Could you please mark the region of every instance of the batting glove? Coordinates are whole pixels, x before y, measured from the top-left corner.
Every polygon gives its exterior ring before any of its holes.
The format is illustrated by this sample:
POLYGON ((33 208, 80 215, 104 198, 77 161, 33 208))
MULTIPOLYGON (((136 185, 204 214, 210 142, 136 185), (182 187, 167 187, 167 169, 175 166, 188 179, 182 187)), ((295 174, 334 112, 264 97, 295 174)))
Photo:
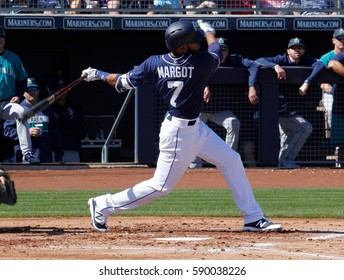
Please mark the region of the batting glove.
POLYGON ((90 67, 82 71, 81 77, 82 76, 86 76, 84 80, 88 82, 99 80, 100 80, 100 77, 98 75, 98 70, 90 67))
POLYGON ((199 20, 197 21, 200 28, 201 29, 203 30, 206 35, 209 33, 215 34, 216 33, 215 29, 211 26, 211 24, 207 22, 203 22, 203 20, 199 20))

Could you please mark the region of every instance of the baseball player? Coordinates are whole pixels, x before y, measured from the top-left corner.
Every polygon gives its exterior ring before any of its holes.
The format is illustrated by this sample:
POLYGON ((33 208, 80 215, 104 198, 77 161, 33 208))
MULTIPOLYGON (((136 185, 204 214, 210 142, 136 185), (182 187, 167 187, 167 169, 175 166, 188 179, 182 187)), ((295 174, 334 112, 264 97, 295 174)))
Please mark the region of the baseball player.
POLYGON ((20 100, 19 96, 15 96, 16 92, 16 82, 19 82, 23 88, 26 87, 26 80, 28 76, 19 57, 14 53, 4 48, 5 44, 5 37, 6 37, 4 28, 0 25, 0 59, 1 63, 0 80, 0 118, 7 120, 16 120, 16 126, 18 134, 18 138, 23 155, 23 162, 31 164, 39 164, 40 162, 38 158, 33 155, 32 150, 32 145, 28 126, 26 122, 24 123, 19 120, 24 113, 24 108, 18 104, 20 100))
MULTIPOLYGON (((301 167, 294 161, 313 130, 312 124, 303 117, 295 110, 289 106, 287 98, 284 94, 279 94, 279 122, 280 140, 279 163, 279 167, 289 169, 297 168, 301 167)), ((283 55, 277 55, 273 57, 265 57, 259 58, 255 61, 263 66, 274 69, 277 74, 277 78, 284 80, 286 79, 286 75, 285 70, 280 66, 304 66, 313 67, 312 72, 304 82, 299 89, 299 94, 304 97, 312 81, 325 67, 321 61, 317 59, 305 54, 306 48, 304 42, 301 38, 291 38, 286 51, 283 55)))
POLYGON ((139 183, 130 188, 115 194, 107 194, 88 199, 88 204, 91 215, 91 223, 96 230, 103 232, 107 230, 107 220, 110 215, 125 210, 137 208, 171 192, 187 169, 191 161, 197 156, 213 164, 219 168, 232 192, 234 199, 244 218, 244 225, 243 230, 256 232, 281 230, 283 226, 270 222, 264 215, 254 196, 239 154, 232 149, 213 131, 199 118, 203 100, 203 91, 209 79, 219 66, 222 58, 221 48, 215 37, 215 30, 211 25, 202 21, 198 21, 199 28, 195 28, 191 21, 179 21, 171 24, 165 31, 165 41, 170 52, 162 55, 152 55, 141 64, 125 74, 109 73, 92 68, 83 70, 82 75, 87 74, 86 82, 101 80, 112 86, 119 92, 124 92, 146 83, 153 83, 164 99, 167 107, 167 111, 161 126, 159 147, 160 151, 155 172, 152 178, 139 183), (208 51, 200 52, 200 43, 205 37, 208 45, 208 51))
MULTIPOLYGON (((320 61, 327 67, 330 60, 337 54, 344 52, 344 30, 343 28, 339 28, 334 31, 332 39, 332 42, 334 46, 334 48, 320 57, 320 61)), ((319 86, 321 86, 322 92, 322 101, 328 115, 328 121, 330 128, 331 126, 332 111, 333 97, 336 85, 334 84, 323 83, 319 86)))
MULTIPOLYGON (((344 106, 344 97, 341 92, 341 88, 336 88, 336 95, 334 93, 331 126, 331 134, 330 143, 336 146, 336 152, 338 156, 338 162, 337 167, 343 167, 344 155, 344 127, 343 123, 344 119, 344 114, 343 110, 344 106)), ((344 52, 339 52, 341 53, 335 55, 329 62, 328 67, 330 69, 340 76, 344 76, 344 52)))

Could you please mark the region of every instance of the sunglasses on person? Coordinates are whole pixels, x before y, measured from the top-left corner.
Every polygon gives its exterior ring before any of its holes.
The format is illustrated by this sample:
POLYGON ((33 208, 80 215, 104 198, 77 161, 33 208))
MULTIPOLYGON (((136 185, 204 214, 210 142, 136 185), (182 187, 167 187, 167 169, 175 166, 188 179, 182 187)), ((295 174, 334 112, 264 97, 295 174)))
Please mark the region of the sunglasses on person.
POLYGON ((26 89, 28 90, 26 91, 30 92, 34 91, 38 91, 39 88, 37 87, 31 87, 26 89))

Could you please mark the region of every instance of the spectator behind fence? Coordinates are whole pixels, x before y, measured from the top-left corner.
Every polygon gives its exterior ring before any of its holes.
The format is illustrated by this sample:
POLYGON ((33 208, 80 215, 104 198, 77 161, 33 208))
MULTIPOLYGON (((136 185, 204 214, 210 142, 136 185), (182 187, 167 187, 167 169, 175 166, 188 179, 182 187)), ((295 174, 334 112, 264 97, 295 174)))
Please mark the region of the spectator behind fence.
POLYGON ((222 3, 222 8, 226 9, 227 11, 224 13, 229 14, 254 14, 254 12, 252 9, 256 7, 256 1, 250 0, 251 1, 239 0, 223 0, 222 3), (240 9, 240 11, 237 10, 240 9))
POLYGON ((278 13, 281 15, 337 15, 337 12, 335 10, 336 5, 334 0, 288 0, 282 6, 282 10, 278 13), (283 11, 283 8, 288 10, 283 11))
MULTIPOLYGON (((331 134, 330 143, 336 146, 336 152, 338 156, 337 160, 339 163, 336 167, 342 167, 344 159, 344 109, 343 111, 344 105, 344 95, 340 92, 336 92, 333 97, 332 115, 331 128, 331 134)), ((344 52, 339 52, 341 53, 335 55, 328 63, 328 68, 333 71, 339 75, 344 77, 344 52)))
MULTIPOLYGON (((66 1, 63 3, 67 3, 67 6, 71 9, 81 9, 82 7, 82 0, 60 0, 62 1, 66 1)), ((70 10, 72 11, 65 11, 65 14, 80 14, 80 11, 70 10)))
POLYGON ((26 84, 26 78, 29 76, 24 68, 20 58, 14 53, 6 49, 5 48, 6 37, 5 30, 1 25, 0 27, 0 57, 1 61, 0 90, 0 117, 4 120, 14 120, 18 134, 18 138, 23 155, 23 162, 31 164, 38 164, 40 163, 39 159, 34 156, 32 152, 32 144, 27 122, 21 122, 20 119, 24 113, 23 107, 18 104, 20 101, 20 97, 15 94, 25 92, 26 84))
MULTIPOLYGON (((300 167, 295 161, 297 156, 313 130, 312 124, 299 114, 296 109, 291 107, 289 103, 288 96, 284 95, 280 92, 279 95, 279 122, 280 140, 279 163, 279 168, 296 168, 300 167)), ((314 67, 310 75, 299 89, 299 95, 304 96, 313 80, 325 67, 322 62, 315 58, 305 54, 306 48, 302 39, 298 38, 293 38, 289 41, 287 51, 282 55, 277 55, 273 57, 263 57, 255 60, 264 67, 275 69, 278 79, 285 80, 286 76, 285 70, 280 66, 297 66, 314 67)))
POLYGON ((21 9, 23 8, 27 8, 32 7, 34 6, 30 3, 30 0, 1 0, 0 3, 1 7, 6 8, 8 8, 8 11, 5 12, 10 13, 14 13, 16 14, 23 13, 25 12, 21 9))
POLYGON ((37 6, 38 8, 43 10, 43 14, 54 14, 59 13, 59 10, 57 10, 62 8, 61 1, 63 0, 38 0, 37 2, 37 6))
MULTIPOLYGON (((218 111, 218 108, 214 107, 215 102, 212 102, 213 97, 210 98, 210 89, 208 85, 204 91, 204 97, 205 103, 202 108, 201 119, 205 124, 209 120, 218 125, 223 127, 226 131, 225 141, 229 147, 238 152, 238 145, 240 126, 240 122, 237 116, 233 112, 231 109, 218 111)), ((228 39, 221 37, 216 39, 220 44, 223 55, 221 66, 226 67, 245 67, 250 73, 248 81, 249 91, 256 91, 255 86, 257 82, 257 73, 260 66, 259 64, 239 54, 229 54, 228 39)), ((201 159, 197 157, 189 166, 189 168, 199 168, 203 167, 203 163, 201 159)), ((257 94, 253 94, 253 98, 257 98, 257 94)), ((216 99, 216 94, 214 97, 216 99)))
POLYGON ((182 2, 179 1, 181 0, 153 0, 153 10, 148 13, 149 14, 175 14, 182 13, 183 6, 182 2))
POLYGON ((120 0, 108 0, 107 3, 107 7, 109 10, 108 14, 120 14, 120 12, 115 10, 118 9, 121 7, 121 3, 120 0))
POLYGON ((260 4, 260 9, 261 9, 259 13, 262 14, 271 14, 271 15, 280 13, 279 12, 279 11, 283 5, 283 0, 263 0, 259 2, 260 4))
MULTIPOLYGON (((344 51, 344 30, 343 28, 339 28, 334 31, 332 39, 332 43, 334 46, 333 50, 325 54, 320 57, 320 61, 327 67, 329 62, 335 55, 340 53, 344 51)), ((333 97, 336 85, 334 84, 322 83, 320 86, 322 90, 322 104, 324 107, 326 111, 325 112, 327 115, 327 120, 329 128, 331 130, 332 114, 333 97)))
POLYGON ((153 0, 138 0, 134 1, 128 0, 122 0, 121 3, 121 7, 126 9, 128 10, 124 13, 133 14, 154 14, 153 8, 154 10, 153 0), (142 9, 150 9, 150 11, 140 12, 136 11, 134 12, 130 11, 133 9, 139 10, 142 9))
MULTIPOLYGON (((55 113, 58 122, 61 130, 64 153, 62 161, 65 162, 80 162, 81 140, 82 136, 81 135, 84 130, 84 115, 79 105, 72 101, 71 93, 63 95, 59 98, 52 104, 52 108, 55 113)), ((55 86, 51 86, 49 89, 49 94, 53 94, 57 90, 65 86, 65 84, 60 82, 55 86)))
MULTIPOLYGON (((41 162, 53 162, 53 152, 55 156, 55 162, 62 162, 63 152, 62 140, 60 128, 56 120, 55 114, 52 109, 49 107, 42 112, 40 112, 28 119, 30 135, 32 140, 33 152, 37 158, 39 158, 41 162)), ((27 78, 27 89, 23 94, 25 99, 20 103, 25 110, 31 109, 38 101, 39 93, 39 86, 34 78, 27 78)), ((14 140, 18 140, 18 135, 15 122, 14 120, 6 120, 4 124, 4 135, 14 140)), ((22 157, 22 152, 18 144, 14 146, 14 150, 16 158, 16 162, 20 162, 22 157)))
POLYGON ((84 0, 82 4, 81 5, 82 8, 86 8, 88 10, 84 13, 96 14, 100 14, 104 12, 104 10, 101 12, 100 13, 99 9, 103 9, 107 8, 107 2, 106 2, 102 0, 84 0), (93 8, 93 10, 97 10, 99 11, 92 11, 93 8))
POLYGON ((258 3, 261 5, 257 7, 257 1, 253 0, 245 1, 247 0, 223 0, 221 8, 227 9, 226 14, 278 14, 278 8, 282 6, 282 0, 262 0, 258 3))
POLYGON ((184 8, 186 9, 186 13, 187 15, 198 14, 207 13, 215 15, 219 14, 218 13, 218 11, 213 9, 217 9, 218 8, 217 1, 212 1, 192 0, 184 0, 183 3, 184 8), (204 12, 192 10, 193 11, 188 11, 188 9, 212 9, 208 12, 204 12))

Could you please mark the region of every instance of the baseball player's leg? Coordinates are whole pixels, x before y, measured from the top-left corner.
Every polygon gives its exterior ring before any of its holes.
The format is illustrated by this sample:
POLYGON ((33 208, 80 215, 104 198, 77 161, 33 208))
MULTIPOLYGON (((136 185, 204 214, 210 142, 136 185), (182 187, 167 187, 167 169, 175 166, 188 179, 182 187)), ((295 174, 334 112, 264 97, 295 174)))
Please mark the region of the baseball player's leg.
POLYGON ((289 145, 290 140, 292 137, 292 130, 291 132, 288 128, 288 126, 283 125, 288 121, 287 119, 289 118, 284 117, 280 117, 279 120, 279 126, 280 142, 279 159, 279 163, 285 162, 287 157, 287 152, 289 145))
POLYGON ((323 104, 326 110, 327 114, 327 119, 329 127, 331 128, 332 110, 333 100, 333 96, 332 94, 324 93, 323 92, 322 97, 323 104))
MULTIPOLYGON (((189 164, 197 154, 205 138, 200 135, 199 126, 198 124, 192 127, 180 128, 173 126, 165 120, 162 126, 160 134, 160 151, 155 172, 153 178, 141 182, 130 188, 113 195, 109 194, 90 199, 89 205, 93 205, 93 209, 96 214, 92 215, 92 221, 96 216, 97 223, 102 225, 106 224, 107 219, 110 214, 117 213, 124 210, 135 209, 171 192, 179 180, 187 169, 189 164)), ((92 213, 92 208, 90 208, 92 213)))
POLYGON ((21 121, 17 120, 16 122, 19 141, 21 150, 23 154, 24 155, 25 155, 30 152, 31 152, 32 148, 31 150, 32 145, 31 138, 27 124, 28 123, 22 123, 21 121))
POLYGON ((223 175, 231 192, 237 206, 241 211, 244 218, 244 223, 247 224, 258 220, 264 217, 261 209, 255 198, 244 168, 240 155, 232 149, 214 132, 208 128, 208 134, 207 139, 199 155, 203 158, 217 167, 223 175))
POLYGON ((22 106, 16 103, 9 103, 3 108, 2 115, 2 119, 11 119, 16 120, 18 138, 22 154, 24 155, 23 158, 24 162, 32 164, 38 164, 40 163, 39 159, 34 156, 32 152, 32 147, 31 138, 27 122, 23 122, 19 121, 24 114, 25 110, 22 106))
MULTIPOLYGON (((195 157, 193 161, 189 164, 189 168, 193 169, 194 168, 202 168, 203 166, 203 160, 201 158, 197 157, 195 157)), ((200 117, 201 121, 203 121, 204 123, 208 123, 207 122, 209 118, 212 114, 210 113, 204 113, 202 112, 200 117)))
POLYGON ((280 118, 280 125, 284 131, 289 131, 290 133, 287 140, 284 144, 284 151, 283 158, 288 161, 294 161, 310 135, 313 130, 312 124, 305 119, 301 116, 295 116, 291 117, 285 118, 280 118))
POLYGON ((238 144, 240 128, 240 122, 233 112, 226 110, 227 111, 222 111, 212 114, 209 118, 211 121, 219 125, 224 127, 226 130, 226 136, 225 141, 230 147, 236 151, 238 150, 238 144))

